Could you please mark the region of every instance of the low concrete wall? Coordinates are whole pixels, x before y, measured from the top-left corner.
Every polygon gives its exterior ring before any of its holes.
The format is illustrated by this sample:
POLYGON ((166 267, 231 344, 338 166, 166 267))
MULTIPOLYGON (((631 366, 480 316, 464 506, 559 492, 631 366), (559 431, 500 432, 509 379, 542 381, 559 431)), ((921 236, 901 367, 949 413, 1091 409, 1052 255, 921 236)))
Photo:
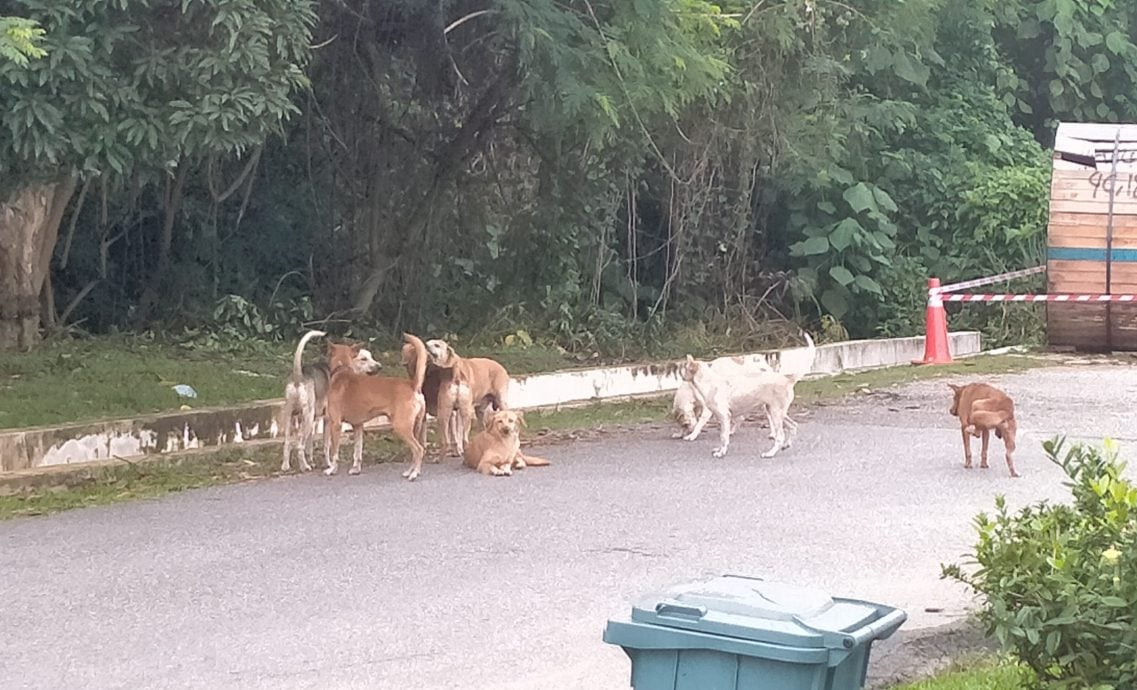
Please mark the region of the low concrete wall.
MULTIPOLYGON (((41 427, 0 432, 0 473, 221 446, 255 440, 277 438, 280 430, 274 417, 281 400, 251 402, 241 407, 211 408, 145 416, 135 419, 70 424, 58 427, 41 427)), ((510 406, 525 409, 625 397, 665 394, 675 390, 679 383, 677 362, 572 370, 513 378, 509 395, 510 406)), ((839 342, 818 347, 810 374, 823 375, 887 366, 904 365, 923 357, 924 337, 839 342)), ((751 360, 764 360, 780 371, 799 372, 809 365, 807 348, 800 348, 744 355, 751 360)), ((979 353, 981 344, 978 332, 961 332, 950 334, 951 351, 958 356, 979 353)), ((380 426, 386 421, 381 417, 367 426, 380 426)))

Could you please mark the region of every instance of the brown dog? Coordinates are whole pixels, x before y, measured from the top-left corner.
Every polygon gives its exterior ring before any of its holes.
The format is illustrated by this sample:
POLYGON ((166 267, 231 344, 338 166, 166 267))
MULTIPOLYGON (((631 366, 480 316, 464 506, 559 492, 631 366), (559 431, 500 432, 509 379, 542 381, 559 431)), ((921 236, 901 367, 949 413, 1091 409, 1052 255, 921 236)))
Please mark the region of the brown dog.
MULTIPOLYGON (((462 456, 469 437, 474 417, 490 406, 499 411, 508 408, 509 374, 501 364, 489 358, 461 358, 444 340, 435 339, 426 341, 425 347, 430 359, 424 392, 429 412, 438 419, 443 435, 443 443, 452 455, 462 456)), ((414 351, 403 345, 403 359, 408 369, 415 364, 414 351)), ((425 427, 421 441, 425 442, 425 427)), ((487 425, 483 419, 483 428, 487 425)))
POLYGON ((488 476, 510 476, 513 469, 522 469, 528 466, 546 466, 550 464, 548 460, 533 456, 525 456, 520 449, 520 427, 525 425, 523 412, 516 410, 506 410, 490 413, 486 430, 476 435, 464 449, 464 464, 488 476))
POLYGON ((417 364, 411 380, 399 378, 362 375, 352 371, 351 364, 361 345, 328 344, 329 365, 332 374, 327 397, 327 428, 330 435, 330 456, 325 474, 332 475, 337 472, 342 422, 350 424, 354 434, 355 445, 352 466, 348 474, 358 474, 361 469, 364 423, 383 414, 390 420, 391 428, 411 449, 411 465, 402 475, 412 481, 419 476, 425 449, 418 437, 425 420, 426 406, 422 390, 426 366, 426 355, 424 343, 414 335, 404 333, 404 340, 418 350, 417 364))
POLYGON ((1014 402, 1006 393, 988 384, 982 383, 973 383, 960 386, 948 383, 954 394, 950 414, 959 417, 965 456, 964 468, 970 468, 972 464, 970 436, 982 437, 980 468, 988 468, 988 447, 991 430, 1004 442, 1006 463, 1012 477, 1018 477, 1012 458, 1016 445, 1017 424, 1014 415, 1014 402))

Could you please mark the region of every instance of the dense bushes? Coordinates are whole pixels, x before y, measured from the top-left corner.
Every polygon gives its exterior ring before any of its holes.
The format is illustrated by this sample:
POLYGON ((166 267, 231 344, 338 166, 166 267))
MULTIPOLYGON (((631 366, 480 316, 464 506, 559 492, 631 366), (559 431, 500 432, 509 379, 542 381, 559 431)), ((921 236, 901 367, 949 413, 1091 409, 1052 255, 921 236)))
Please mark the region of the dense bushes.
POLYGON ((973 556, 978 568, 970 574, 957 565, 945 567, 945 575, 970 585, 985 601, 981 616, 997 639, 1037 676, 1041 687, 1067 690, 1117 690, 1137 688, 1137 486, 1123 476, 1126 464, 1118 460, 1116 446, 1108 440, 1101 449, 1079 444, 1066 449, 1060 440, 1043 444, 1049 458, 1065 471, 1073 498, 1071 505, 1042 503, 1011 514, 1000 497, 993 516, 981 515, 976 520, 979 538, 973 556))

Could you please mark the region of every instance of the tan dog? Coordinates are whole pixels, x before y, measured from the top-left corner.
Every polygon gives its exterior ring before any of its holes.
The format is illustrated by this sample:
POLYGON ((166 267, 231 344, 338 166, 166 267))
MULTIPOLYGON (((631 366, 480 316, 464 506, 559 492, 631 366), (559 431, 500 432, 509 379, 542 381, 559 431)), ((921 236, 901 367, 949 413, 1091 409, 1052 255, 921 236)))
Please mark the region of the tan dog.
MULTIPOLYGON (((769 371, 733 371, 729 373, 713 370, 708 363, 695 360, 688 354, 686 360, 680 368, 680 377, 691 385, 704 408, 694 428, 684 439, 694 442, 712 416, 716 417, 720 428, 720 445, 712 451, 714 457, 724 457, 728 451, 730 438, 737 425, 735 421, 750 411, 765 406, 774 445, 761 457, 772 457, 780 450, 789 447, 798 425, 787 413, 794 399, 794 386, 807 372, 790 375, 769 371)), ((804 333, 810 355, 811 367, 817 349, 808 333, 804 333)))
POLYGON ((964 468, 972 467, 971 436, 982 437, 980 468, 988 468, 988 449, 991 430, 1004 442, 1006 463, 1012 477, 1018 477, 1012 458, 1016 445, 1017 424, 1014 414, 1014 402, 1006 393, 988 384, 982 383, 972 383, 961 386, 948 383, 953 392, 953 400, 949 414, 959 417, 964 448, 965 459, 964 468))
MULTIPOLYGON (((295 445, 301 471, 308 472, 311 468, 308 459, 313 458, 313 441, 316 420, 325 414, 326 398, 330 380, 330 368, 325 362, 302 366, 302 356, 305 345, 312 338, 327 335, 322 331, 310 330, 301 338, 294 352, 292 373, 285 388, 284 402, 280 414, 280 422, 284 429, 283 457, 280 471, 289 471, 291 467, 290 459, 291 449, 295 445), (294 422, 298 427, 298 437, 293 445, 292 436, 294 422)), ((366 349, 357 349, 350 366, 356 373, 365 374, 380 370, 381 366, 366 349)), ((325 432, 324 441, 324 453, 327 458, 329 437, 325 432)))
POLYGON ((525 425, 523 412, 516 410, 505 410, 490 413, 487 422, 487 428, 475 436, 464 449, 464 464, 488 476, 510 476, 513 469, 522 469, 528 466, 546 466, 550 464, 548 460, 533 456, 525 456, 520 449, 520 428, 525 425))
MULTIPOLYGON (((472 406, 469 388, 453 369, 440 368, 430 361, 428 355, 423 390, 427 414, 439 420, 438 404, 441 390, 446 389, 448 393, 444 396, 449 410, 447 427, 443 434, 442 443, 447 447, 450 443, 450 439, 466 440, 461 434, 461 415, 454 413, 472 406)), ((418 358, 415 347, 407 342, 402 349, 402 357, 409 374, 413 376, 418 363, 418 358)), ((426 446, 427 427, 424 422, 420 434, 420 443, 426 446)), ((439 462, 439 458, 435 458, 431 462, 439 462)), ((459 453, 462 449, 460 444, 459 453)))
MULTIPOLYGON (((462 456, 465 444, 468 440, 474 417, 492 405, 496 411, 508 409, 509 374, 501 364, 489 358, 461 358, 444 340, 432 339, 424 343, 432 365, 442 370, 449 370, 449 376, 441 374, 437 402, 437 417, 444 436, 444 443, 452 454, 462 456)), ((489 423, 483 418, 483 428, 489 423)))
POLYGON ((352 427, 355 443, 352 466, 348 474, 358 474, 361 470, 364 423, 383 414, 389 419, 393 432, 409 446, 411 451, 410 467, 403 473, 404 477, 412 481, 419 476, 425 449, 419 440, 419 433, 425 421, 426 407, 422 390, 426 366, 425 347, 420 339, 404 332, 404 340, 414 346, 418 352, 417 365, 412 379, 360 375, 351 370, 351 362, 360 345, 329 344, 329 363, 332 373, 327 402, 327 429, 330 436, 330 446, 328 466, 324 473, 331 476, 337 472, 342 423, 346 422, 352 427))

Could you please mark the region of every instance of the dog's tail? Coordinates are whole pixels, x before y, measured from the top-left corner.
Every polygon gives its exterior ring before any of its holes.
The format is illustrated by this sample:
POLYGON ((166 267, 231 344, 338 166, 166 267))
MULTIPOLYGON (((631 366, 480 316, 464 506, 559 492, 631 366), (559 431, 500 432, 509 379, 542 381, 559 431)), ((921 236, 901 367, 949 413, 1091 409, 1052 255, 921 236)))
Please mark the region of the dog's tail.
POLYGON ((416 392, 422 393, 423 385, 425 378, 427 363, 427 353, 425 345, 421 339, 409 333, 404 333, 404 341, 412 345, 415 352, 414 371, 412 381, 416 392))
POLYGON ((812 372, 816 358, 816 347, 812 338, 808 332, 802 330, 801 333, 807 344, 808 358, 808 363, 801 371, 791 374, 786 376, 795 384, 812 372))
POLYGON ((535 456, 531 456, 523 453, 519 453, 527 466, 547 466, 551 464, 549 460, 535 456))
POLYGON ((308 341, 315 337, 325 336, 326 332, 315 330, 309 330, 300 340, 294 353, 293 362, 292 378, 293 382, 299 382, 302 378, 302 359, 303 351, 308 341))

